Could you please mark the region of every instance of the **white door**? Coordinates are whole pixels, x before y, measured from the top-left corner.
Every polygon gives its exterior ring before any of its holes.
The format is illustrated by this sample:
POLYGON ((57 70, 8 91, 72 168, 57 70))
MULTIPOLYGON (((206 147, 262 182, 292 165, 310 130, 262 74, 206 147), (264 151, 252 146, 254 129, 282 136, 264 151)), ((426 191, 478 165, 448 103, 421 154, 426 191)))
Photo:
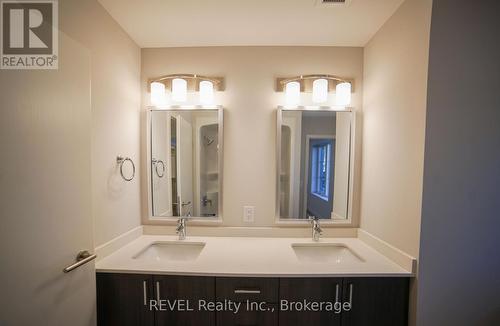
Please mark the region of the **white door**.
POLYGON ((179 179, 178 180, 178 189, 180 209, 180 215, 185 216, 189 214, 194 214, 193 209, 193 152, 192 129, 192 124, 180 115, 178 115, 177 124, 177 170, 179 179))
POLYGON ((167 111, 153 111, 151 114, 151 156, 150 161, 151 167, 151 180, 153 189, 152 193, 153 215, 156 217, 169 217, 173 216, 172 204, 171 167, 171 114, 167 111))
POLYGON ((73 263, 78 252, 85 249, 93 253, 93 224, 91 210, 90 156, 91 126, 90 85, 90 54, 86 49, 60 32, 59 43, 59 70, 19 71, 0 70, 0 258, 0 289, 0 325, 15 326, 19 325, 82 326, 95 325, 95 270, 93 261, 65 274, 63 268, 73 263))

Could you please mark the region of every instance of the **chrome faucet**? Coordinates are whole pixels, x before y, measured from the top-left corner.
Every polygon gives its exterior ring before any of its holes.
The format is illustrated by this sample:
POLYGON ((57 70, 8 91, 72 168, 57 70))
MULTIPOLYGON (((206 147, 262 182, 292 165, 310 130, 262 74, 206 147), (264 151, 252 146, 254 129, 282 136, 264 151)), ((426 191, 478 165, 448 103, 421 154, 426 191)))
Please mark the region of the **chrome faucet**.
POLYGON ((322 230, 319 222, 319 218, 314 216, 309 216, 309 220, 311 221, 312 227, 312 240, 317 242, 322 234, 322 230))
POLYGON ((179 238, 179 240, 185 240, 186 238, 187 233, 186 224, 187 219, 190 215, 190 213, 189 212, 187 216, 181 216, 178 220, 178 222, 176 230, 176 234, 178 234, 179 238))

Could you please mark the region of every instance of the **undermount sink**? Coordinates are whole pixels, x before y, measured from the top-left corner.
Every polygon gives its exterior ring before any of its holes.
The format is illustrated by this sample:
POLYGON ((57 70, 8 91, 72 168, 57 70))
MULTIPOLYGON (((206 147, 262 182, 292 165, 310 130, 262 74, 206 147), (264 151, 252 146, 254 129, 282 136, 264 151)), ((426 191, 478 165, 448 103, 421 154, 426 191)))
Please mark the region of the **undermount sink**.
POLYGON ((149 261, 193 261, 199 256, 205 246, 204 242, 171 241, 164 241, 162 242, 155 242, 151 244, 132 257, 134 259, 149 261))
POLYGON ((365 260, 362 258, 347 246, 339 243, 297 243, 291 245, 291 246, 299 260, 304 262, 319 263, 325 263, 325 262, 338 264, 347 263, 361 263, 365 260))

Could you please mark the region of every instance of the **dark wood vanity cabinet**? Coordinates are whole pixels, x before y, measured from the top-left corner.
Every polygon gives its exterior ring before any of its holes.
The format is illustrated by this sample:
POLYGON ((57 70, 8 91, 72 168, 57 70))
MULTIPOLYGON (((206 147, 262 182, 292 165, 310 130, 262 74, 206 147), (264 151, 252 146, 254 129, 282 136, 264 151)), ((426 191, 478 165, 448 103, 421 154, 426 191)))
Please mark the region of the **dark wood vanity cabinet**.
POLYGON ((343 302, 352 302, 352 310, 342 313, 342 325, 351 326, 406 326, 408 322, 409 278, 382 277, 366 278, 344 278, 343 283, 343 302))
MULTIPOLYGON (((99 326, 189 326, 194 325, 215 326, 215 312, 205 311, 199 311, 197 304, 201 299, 210 302, 215 301, 215 278, 211 277, 173 276, 127 274, 103 273, 97 273, 97 318, 99 326), (163 310, 151 306, 150 300, 157 300, 159 297, 164 303, 163 310), (169 305, 175 305, 173 309, 169 309, 169 305)), ((160 308, 156 303, 156 307, 160 308)))
POLYGON ((321 278, 258 278, 236 277, 206 277, 97 273, 97 305, 99 326, 192 326, 303 326, 407 326, 409 284, 409 278, 391 277, 321 278), (200 299, 209 302, 222 302, 229 301, 241 303, 238 313, 231 311, 206 311, 198 307, 200 299), (178 305, 175 310, 159 311, 148 307, 149 300, 155 300, 159 298, 178 305), (328 310, 326 305, 318 312, 305 307, 306 302, 312 303, 342 302, 341 312, 338 305, 332 310, 328 310), (266 303, 248 310, 247 303, 266 303))
POLYGON ((299 302, 304 300, 311 302, 341 301, 342 305, 337 307, 339 310, 333 312, 324 310, 319 312, 309 311, 298 312, 287 309, 281 309, 279 317, 280 325, 287 326, 298 325, 323 326, 406 326, 408 314, 409 278, 385 277, 378 277, 372 278, 359 277, 355 278, 309 278, 299 279, 293 278, 280 280, 280 300, 295 301, 299 302))
POLYGON ((318 326, 326 325, 331 326, 341 326, 341 314, 330 311, 326 311, 325 307, 320 311, 308 310, 306 303, 319 302, 333 302, 340 301, 342 297, 342 278, 282 278, 280 281, 280 300, 283 300, 283 305, 280 310, 279 315, 279 324, 289 326, 299 326, 303 325, 318 326))
POLYGON ((215 326, 215 312, 207 311, 199 308, 200 299, 206 302, 215 302, 215 278, 211 277, 171 276, 153 276, 154 292, 155 298, 160 298, 169 302, 176 305, 174 309, 165 311, 155 311, 155 326, 187 326, 198 325, 215 326))
POLYGON ((97 273, 96 277, 97 289, 97 324, 109 326, 136 326, 141 325, 150 326, 154 326, 154 313, 147 308, 147 298, 153 291, 152 281, 153 279, 152 275, 127 274, 97 273))

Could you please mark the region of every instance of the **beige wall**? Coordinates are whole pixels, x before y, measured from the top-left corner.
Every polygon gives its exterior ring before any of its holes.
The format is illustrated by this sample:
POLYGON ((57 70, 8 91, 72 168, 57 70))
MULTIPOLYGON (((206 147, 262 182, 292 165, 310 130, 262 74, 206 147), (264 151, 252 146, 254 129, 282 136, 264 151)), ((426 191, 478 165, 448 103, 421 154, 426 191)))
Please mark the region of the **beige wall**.
MULTIPOLYGON (((362 95, 363 48, 312 47, 213 47, 209 48, 174 48, 142 49, 142 86, 144 116, 149 99, 146 87, 148 78, 174 73, 194 73, 207 75, 224 76, 226 80, 226 91, 219 94, 220 102, 225 108, 224 143, 223 222, 224 226, 246 226, 242 221, 243 205, 255 205, 255 222, 247 226, 272 226, 275 218, 275 189, 276 185, 275 142, 276 106, 283 103, 283 94, 274 92, 276 77, 315 73, 326 73, 355 78, 356 92, 353 96, 353 104, 358 110, 361 106, 362 95)), ((143 193, 143 215, 147 217, 147 208, 146 197, 143 193)), ((145 194, 147 185, 144 179, 143 188, 145 194)))
POLYGON ((425 124, 427 76, 431 0, 407 0, 365 47, 364 70, 364 81, 362 167, 361 228, 416 257, 418 256, 422 188, 425 124))
POLYGON ((96 0, 60 1, 60 19, 61 29, 90 50, 91 58, 92 144, 91 148, 92 186, 92 213, 95 219, 94 228, 95 245, 98 246, 140 225, 140 176, 138 172, 133 182, 124 182, 119 175, 116 164, 116 155, 128 156, 133 159, 139 172, 140 165, 140 49, 96 0))
MULTIPOLYGON (((364 68, 363 120, 362 173, 360 216, 360 227, 412 256, 418 257, 422 196, 427 80, 430 24, 432 0, 406 0, 396 12, 365 47, 364 68)), ((410 318, 414 323, 415 294, 413 292, 410 318)))

